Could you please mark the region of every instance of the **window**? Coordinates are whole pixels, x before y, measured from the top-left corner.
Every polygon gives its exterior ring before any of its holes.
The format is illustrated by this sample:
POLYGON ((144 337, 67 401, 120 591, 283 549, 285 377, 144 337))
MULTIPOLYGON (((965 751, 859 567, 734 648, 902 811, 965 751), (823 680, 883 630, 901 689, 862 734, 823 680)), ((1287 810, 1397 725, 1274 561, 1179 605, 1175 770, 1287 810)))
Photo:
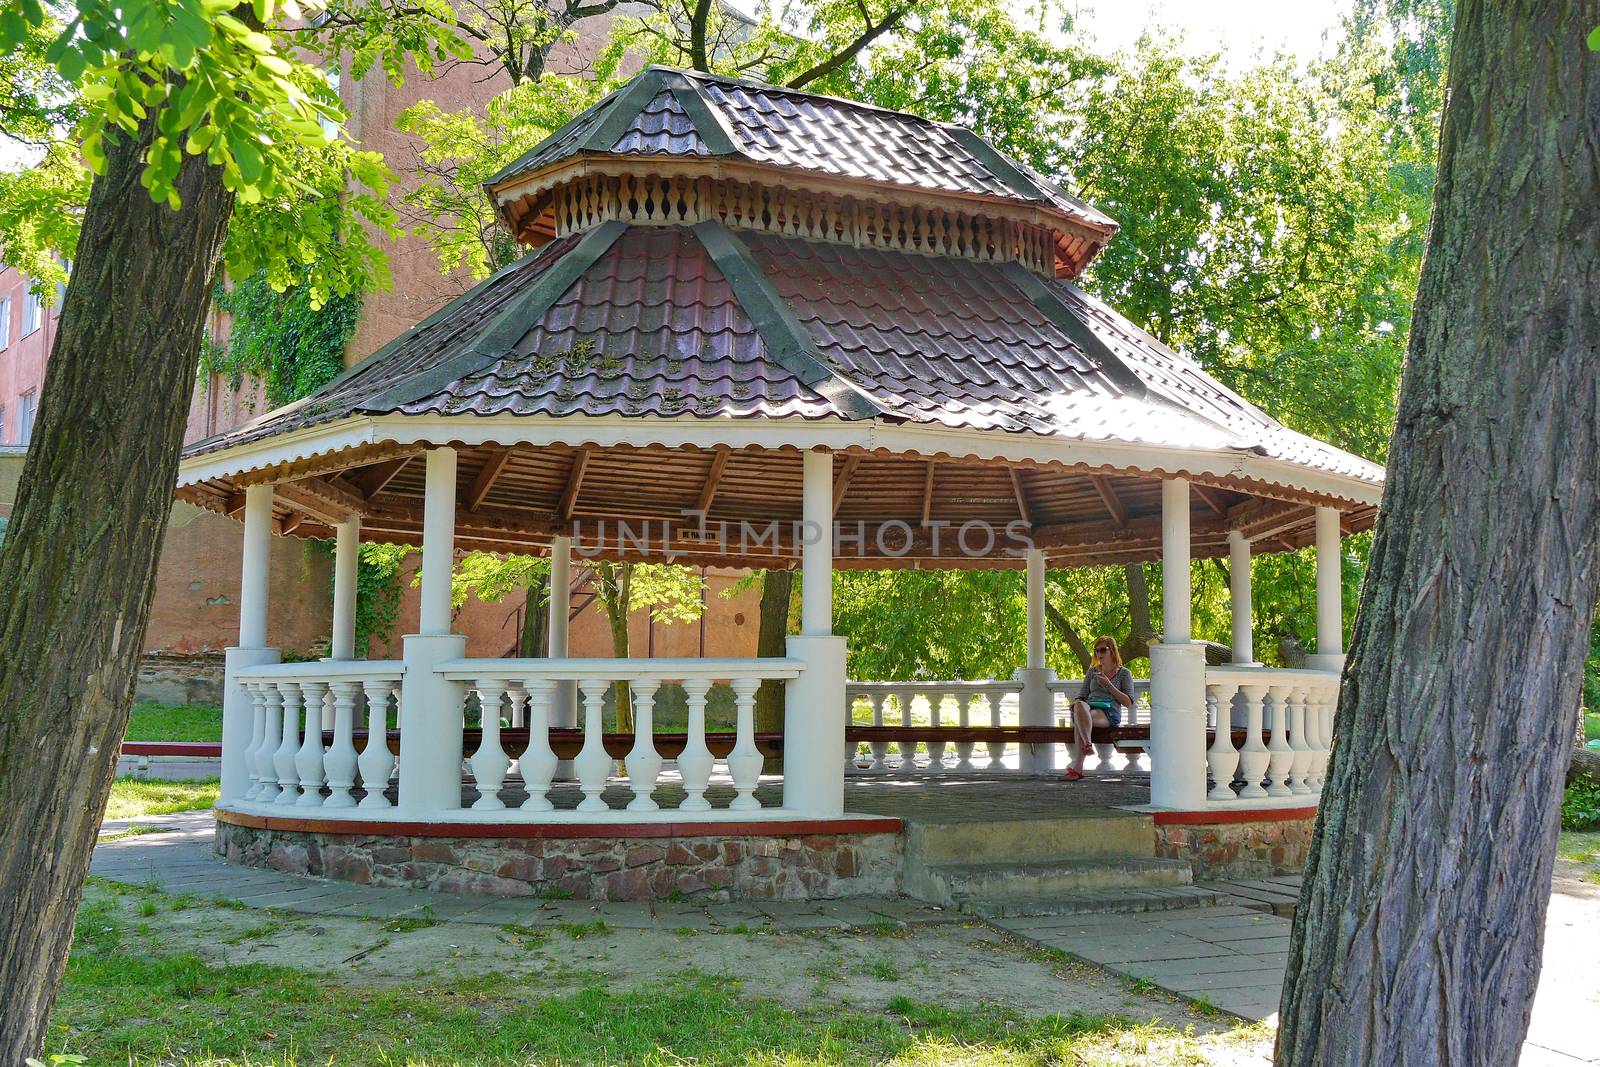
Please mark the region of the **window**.
POLYGON ((27 336, 39 328, 41 320, 41 304, 38 295, 30 290, 24 296, 22 329, 20 336, 27 336))
POLYGON ((11 307, 10 296, 0 298, 0 349, 7 347, 9 343, 9 330, 11 314, 11 307))
POLYGON ((27 445, 30 441, 35 415, 37 395, 36 391, 30 391, 19 397, 19 409, 18 444, 27 445))

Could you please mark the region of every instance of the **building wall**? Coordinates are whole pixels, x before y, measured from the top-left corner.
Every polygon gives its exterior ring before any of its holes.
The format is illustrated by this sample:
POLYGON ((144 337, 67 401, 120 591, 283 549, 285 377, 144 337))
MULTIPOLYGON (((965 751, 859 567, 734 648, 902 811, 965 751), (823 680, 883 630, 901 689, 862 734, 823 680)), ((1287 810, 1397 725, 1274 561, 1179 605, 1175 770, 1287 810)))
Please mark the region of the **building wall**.
POLYGON ((5 317, 4 345, 0 345, 0 444, 21 444, 21 410, 24 396, 31 393, 36 404, 43 383, 49 347, 58 329, 58 310, 53 307, 41 308, 37 328, 23 334, 24 306, 28 298, 29 278, 12 268, 0 269, 0 305, 5 317))

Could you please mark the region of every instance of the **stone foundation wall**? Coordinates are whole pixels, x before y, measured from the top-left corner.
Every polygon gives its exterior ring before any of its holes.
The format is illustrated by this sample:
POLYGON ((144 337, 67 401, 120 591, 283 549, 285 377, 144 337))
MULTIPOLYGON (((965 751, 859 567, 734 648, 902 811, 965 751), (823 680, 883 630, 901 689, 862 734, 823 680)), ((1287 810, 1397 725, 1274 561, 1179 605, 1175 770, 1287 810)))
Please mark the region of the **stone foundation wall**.
POLYGON ((1313 817, 1269 821, 1190 824, 1156 824, 1156 849, 1158 857, 1188 860, 1193 865, 1195 879, 1221 879, 1252 878, 1301 873, 1308 858, 1314 821, 1313 817))
POLYGON ((791 900, 890 895, 899 891, 903 837, 892 833, 836 835, 639 838, 504 839, 349 835, 251 828, 218 821, 215 850, 231 862, 357 883, 506 897, 549 895, 592 900, 791 900))

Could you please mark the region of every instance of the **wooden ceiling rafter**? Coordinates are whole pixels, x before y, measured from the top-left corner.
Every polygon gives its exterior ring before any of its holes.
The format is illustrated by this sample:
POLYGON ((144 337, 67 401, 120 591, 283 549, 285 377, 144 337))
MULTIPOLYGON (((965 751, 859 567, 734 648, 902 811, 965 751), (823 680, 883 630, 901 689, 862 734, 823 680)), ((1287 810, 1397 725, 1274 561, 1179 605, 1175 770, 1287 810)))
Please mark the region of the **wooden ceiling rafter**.
POLYGON ((1109 479, 1105 475, 1090 475, 1090 480, 1097 494, 1117 527, 1125 527, 1128 522, 1126 507, 1116 492, 1109 479))
POLYGON ((731 455, 731 449, 724 446, 715 449, 711 463, 696 503, 696 511, 702 517, 708 514, 719 488, 731 455))
POLYGON ((501 475, 511 461, 514 449, 507 448, 490 453, 485 463, 469 488, 464 503, 468 512, 477 512, 501 475))
POLYGON ((862 460, 862 456, 858 453, 850 453, 845 456, 841 470, 835 478, 832 499, 832 511, 837 512, 862 460))
POLYGON ((920 525, 925 528, 930 525, 934 490, 938 461, 930 458, 927 462, 922 499, 922 511, 920 525))
POLYGON ((565 488, 557 509, 557 517, 562 521, 570 519, 575 508, 590 461, 591 449, 586 447, 576 450, 565 488))
POLYGON ((1016 503, 1020 519, 1024 524, 1030 527, 1034 527, 1033 511, 1029 504, 1028 498, 1022 482, 1020 469, 1015 466, 1009 466, 1008 473, 1013 495, 1016 503))
POLYGON ((1191 488, 1212 512, 1219 516, 1226 517, 1229 505, 1219 490, 1204 484, 1191 482, 1191 488))

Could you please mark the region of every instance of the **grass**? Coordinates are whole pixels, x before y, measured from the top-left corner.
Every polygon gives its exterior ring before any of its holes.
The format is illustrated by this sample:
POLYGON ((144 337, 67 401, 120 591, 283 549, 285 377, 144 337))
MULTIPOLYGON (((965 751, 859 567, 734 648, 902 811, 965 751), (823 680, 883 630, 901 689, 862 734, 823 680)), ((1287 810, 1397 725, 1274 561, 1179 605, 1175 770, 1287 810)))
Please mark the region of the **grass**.
POLYGON ((379 1065, 524 1065, 679 1064, 849 1067, 888 1062, 907 1067, 952 1063, 1023 1067, 1068 1063, 1198 1064, 1205 1061, 1192 1033, 1115 1017, 1074 1014, 1033 1020, 1008 1011, 953 1009, 897 996, 881 1011, 854 1010, 823 998, 801 1009, 742 993, 737 978, 695 974, 623 992, 594 986, 555 996, 499 973, 381 985, 265 964, 213 964, 127 922, 114 899, 93 899, 80 912, 75 946, 47 1039, 50 1054, 82 1055, 88 1062, 191 1067, 229 1063, 379 1065))
POLYGON ((167 705, 146 701, 135 704, 132 710, 125 739, 129 741, 172 741, 221 742, 222 712, 218 707, 199 705, 167 705))
POLYGON ((1586 741, 1600 740, 1600 711, 1585 711, 1585 721, 1586 741))
POLYGON ((1577 832, 1564 830, 1558 837, 1557 859, 1576 866, 1563 873, 1558 862, 1558 872, 1600 885, 1600 831, 1577 832))
POLYGON ((167 781, 120 778, 113 783, 105 815, 105 819, 125 819, 211 808, 218 798, 219 785, 216 779, 167 781))

